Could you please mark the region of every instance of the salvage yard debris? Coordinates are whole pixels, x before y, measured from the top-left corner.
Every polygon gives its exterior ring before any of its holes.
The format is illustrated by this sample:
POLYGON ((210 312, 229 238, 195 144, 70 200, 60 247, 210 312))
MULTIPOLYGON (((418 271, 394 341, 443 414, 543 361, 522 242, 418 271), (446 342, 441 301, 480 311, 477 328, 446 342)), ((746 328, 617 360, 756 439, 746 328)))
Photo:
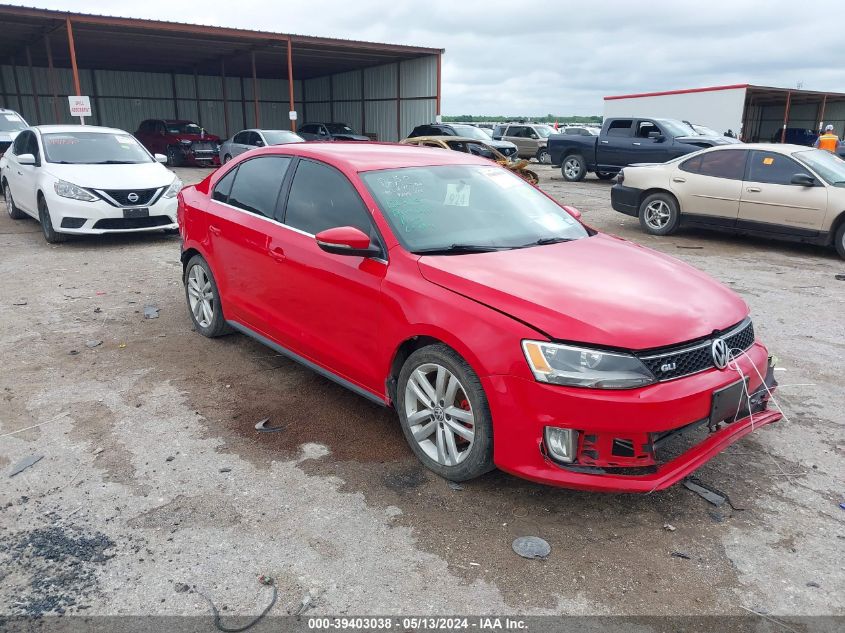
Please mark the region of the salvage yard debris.
POLYGON ((261 420, 255 424, 255 429, 260 432, 275 432, 283 430, 285 426, 279 426, 271 427, 266 425, 270 422, 270 418, 268 417, 261 420))
POLYGON ((734 510, 740 511, 744 509, 733 505, 729 497, 724 493, 710 486, 706 485, 698 479, 694 477, 689 477, 683 481, 683 485, 688 489, 696 493, 710 503, 717 507, 721 507, 725 502, 734 510))
POLYGON ((159 317, 159 308, 155 306, 151 305, 144 306, 144 318, 149 319, 154 319, 159 317))
MULTIPOLYGON (((239 633, 253 627, 266 616, 276 603, 278 592, 277 586, 273 578, 265 576, 260 576, 258 580, 260 584, 272 587, 273 592, 271 600, 268 606, 255 618, 244 626, 236 627, 227 627, 222 624, 220 614, 213 601, 204 593, 197 589, 195 591, 206 600, 212 610, 214 617, 214 624, 217 629, 225 633, 239 633)), ((177 592, 186 591, 179 586, 187 586, 180 582, 176 587, 177 592)))
POLYGON ((92 349, 101 345, 104 342, 101 340, 90 340, 85 343, 87 347, 92 349))
POLYGON ((44 455, 33 455, 23 459, 13 466, 9 474, 9 478, 13 477, 23 471, 32 466, 38 462, 43 459, 44 455))
POLYGON ((546 559, 551 552, 551 548, 548 542, 541 538, 532 536, 519 537, 513 541, 512 546, 515 553, 524 558, 533 559, 546 559))

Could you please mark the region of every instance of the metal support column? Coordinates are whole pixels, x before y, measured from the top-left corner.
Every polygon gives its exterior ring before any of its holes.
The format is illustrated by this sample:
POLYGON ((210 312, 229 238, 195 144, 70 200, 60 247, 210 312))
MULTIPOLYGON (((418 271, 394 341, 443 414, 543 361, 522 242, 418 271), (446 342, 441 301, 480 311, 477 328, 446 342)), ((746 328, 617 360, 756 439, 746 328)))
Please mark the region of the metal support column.
POLYGON ((22 95, 21 93, 18 75, 17 70, 16 61, 13 56, 10 60, 13 79, 17 100, 18 105, 17 109, 22 115, 24 110, 23 105, 22 95))
POLYGON ((230 131, 229 114, 226 76, 225 73, 225 62, 221 60, 221 80, 223 104, 224 120, 224 126, 226 138, 230 138, 230 131))
POLYGON ((176 119, 180 119, 179 111, 175 73, 171 72, 171 78, 172 98, 174 111, 174 115, 176 119))
MULTIPOLYGON (((287 61, 289 92, 289 108, 291 112, 295 111, 294 81, 292 59, 292 40, 290 36, 287 37, 287 61)), ((291 131, 296 132, 297 126, 297 122, 291 119, 290 124, 291 131)))
POLYGON ((52 52, 49 35, 45 35, 44 39, 48 65, 48 75, 52 96, 54 116, 54 123, 59 124, 62 122, 60 115, 57 90, 57 85, 53 60, 52 52))
POLYGON ((781 136, 781 143, 785 143, 787 126, 789 117, 791 102, 791 91, 787 91, 787 98, 781 136))
POLYGON ((74 84, 75 94, 77 96, 81 96, 81 88, 76 56, 75 45, 71 20, 68 16, 66 19, 66 24, 71 64, 74 84))
POLYGON ((257 77, 255 55, 255 51, 252 51, 251 56, 252 84, 253 107, 254 113, 254 123, 255 127, 260 129, 259 91, 259 85, 258 87, 257 77))
POLYGON ((818 119, 819 120, 818 127, 818 131, 822 131, 822 129, 824 122, 825 113, 826 107, 827 95, 825 92, 822 102, 818 119))
MULTIPOLYGON (((440 117, 441 113, 441 96, 442 74, 442 53, 438 53, 436 67, 436 117, 440 117)), ((438 123, 439 119, 437 119, 438 123)))
POLYGON ((34 71, 32 64, 31 50, 29 46, 26 46, 25 51, 27 64, 29 72, 30 84, 34 101, 34 105, 37 123, 40 124, 42 123, 41 115, 38 92, 37 90, 34 71))
POLYGON ((397 83, 396 94, 396 118, 397 142, 402 139, 401 122, 401 66, 400 62, 396 62, 396 79, 397 83))

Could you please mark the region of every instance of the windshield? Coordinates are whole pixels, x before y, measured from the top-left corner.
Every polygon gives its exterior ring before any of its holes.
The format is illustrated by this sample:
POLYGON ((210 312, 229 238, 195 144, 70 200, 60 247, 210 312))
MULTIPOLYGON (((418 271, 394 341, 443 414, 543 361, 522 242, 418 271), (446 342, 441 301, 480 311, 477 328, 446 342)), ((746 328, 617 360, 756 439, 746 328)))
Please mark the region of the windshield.
POLYGON ((695 136, 699 135, 691 126, 679 120, 667 119, 660 119, 656 122, 670 134, 668 135, 674 137, 681 136, 695 136))
POLYGON ((352 128, 344 124, 330 123, 325 125, 331 134, 356 134, 352 128))
POLYGON ((262 130, 262 133, 269 145, 277 145, 289 143, 302 142, 305 140, 297 134, 293 132, 281 130, 262 130))
POLYGON ((534 128, 538 134, 542 138, 548 138, 552 134, 556 132, 551 128, 552 127, 539 125, 534 128))
POLYGON ((839 158, 835 155, 825 150, 811 149, 793 154, 794 157, 808 166, 813 170, 824 180, 829 184, 840 187, 845 186, 845 161, 839 158))
POLYGON ((454 125, 453 128, 457 135, 469 138, 485 141, 489 141, 490 137, 488 136, 477 127, 469 125, 454 125))
POLYGON ((400 242, 409 250, 418 253, 440 249, 461 252, 456 246, 467 245, 493 249, 532 246, 539 241, 565 241, 587 237, 588 231, 556 203, 519 177, 497 166, 447 165, 393 169, 363 173, 362 178, 380 207, 400 242))
POLYGON ((204 131, 198 124, 191 122, 181 122, 177 121, 175 122, 165 122, 168 134, 188 134, 199 135, 204 131))
POLYGON ((721 136, 720 134, 711 128, 702 125, 692 124, 693 129, 700 135, 707 136, 721 136))
POLYGON ((52 133, 43 135, 45 155, 48 162, 70 164, 127 164, 148 163, 154 161, 144 148, 130 134, 119 134, 82 131, 78 132, 52 133))
POLYGON ((0 117, 0 132, 13 132, 25 129, 28 125, 16 113, 10 112, 4 112, 0 117))

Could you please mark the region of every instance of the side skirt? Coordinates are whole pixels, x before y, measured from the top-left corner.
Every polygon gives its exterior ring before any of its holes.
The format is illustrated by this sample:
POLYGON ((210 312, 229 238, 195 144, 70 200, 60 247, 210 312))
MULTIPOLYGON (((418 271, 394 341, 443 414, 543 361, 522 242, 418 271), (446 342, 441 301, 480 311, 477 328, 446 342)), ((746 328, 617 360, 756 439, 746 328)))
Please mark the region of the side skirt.
POLYGON ((313 371, 329 379, 363 397, 382 406, 387 406, 386 400, 368 391, 340 376, 283 347, 271 340, 243 325, 235 321, 227 320, 227 323, 236 330, 258 341, 285 356, 299 363, 313 371))

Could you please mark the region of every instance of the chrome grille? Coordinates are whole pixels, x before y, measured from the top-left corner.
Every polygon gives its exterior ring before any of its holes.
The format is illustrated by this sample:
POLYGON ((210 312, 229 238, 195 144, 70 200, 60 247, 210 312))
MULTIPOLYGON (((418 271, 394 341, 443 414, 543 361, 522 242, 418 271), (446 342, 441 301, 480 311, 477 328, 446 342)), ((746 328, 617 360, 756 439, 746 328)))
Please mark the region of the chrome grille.
POLYGON ((120 190, 102 190, 103 197, 112 204, 117 203, 117 206, 128 207, 145 206, 150 205, 159 192, 159 188, 152 188, 152 189, 120 190))
POLYGON ((641 360, 658 381, 664 381, 671 380, 703 371, 714 367, 711 349, 712 341, 716 338, 723 338, 732 351, 746 351, 755 341, 753 323, 748 319, 738 325, 722 332, 717 333, 714 337, 700 343, 678 346, 674 348, 662 351, 658 354, 638 355, 641 360))

